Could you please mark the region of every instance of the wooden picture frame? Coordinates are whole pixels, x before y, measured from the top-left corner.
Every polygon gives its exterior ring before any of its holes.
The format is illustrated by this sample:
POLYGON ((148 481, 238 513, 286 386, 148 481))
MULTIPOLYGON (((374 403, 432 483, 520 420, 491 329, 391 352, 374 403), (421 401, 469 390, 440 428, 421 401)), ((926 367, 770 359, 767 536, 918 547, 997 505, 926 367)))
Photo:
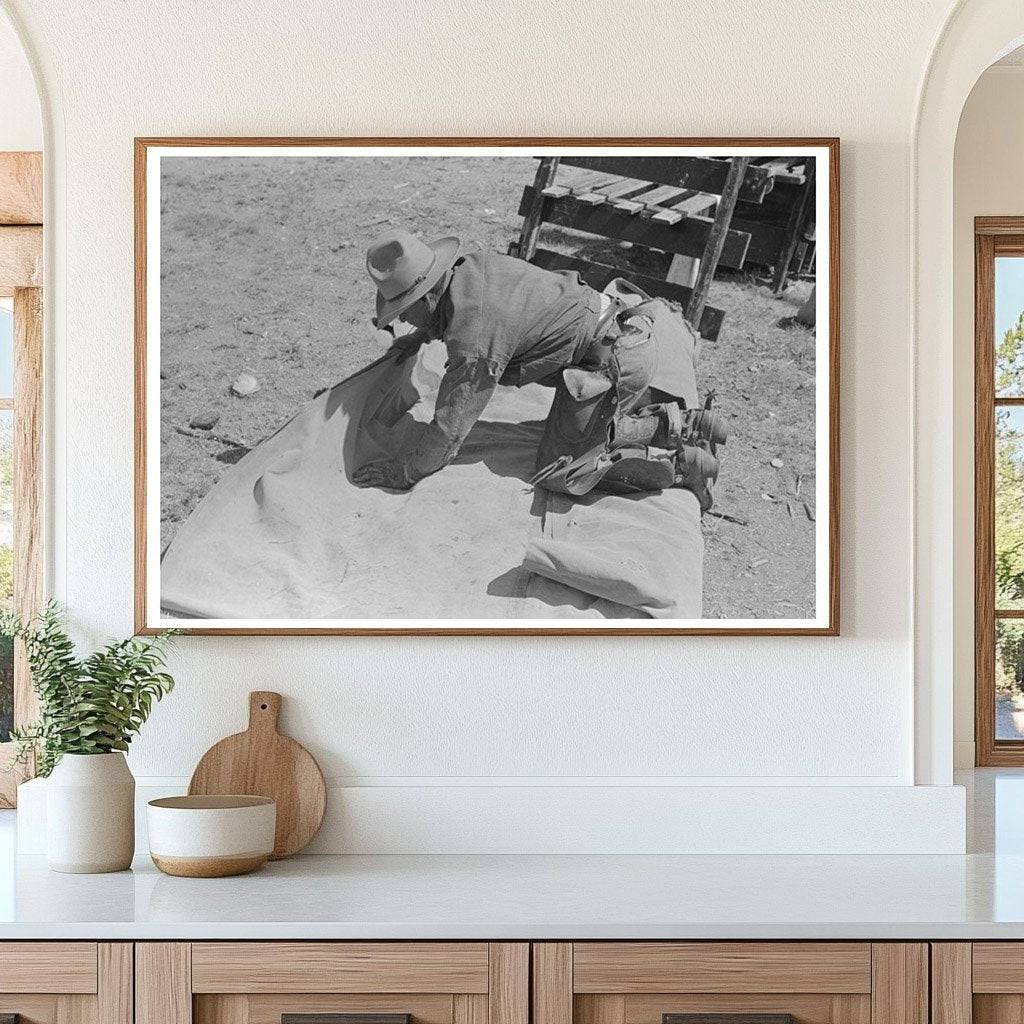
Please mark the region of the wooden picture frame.
MULTIPOLYGON (((413 137, 391 138, 169 138, 147 137, 135 139, 135 549, 135 630, 149 634, 171 625, 193 633, 211 635, 534 635, 541 636, 622 635, 834 636, 839 633, 840 592, 839 357, 839 261, 840 257, 839 140, 835 138, 496 138, 482 137, 446 138, 413 137), (161 154, 219 155, 246 152, 289 156, 302 149, 368 156, 384 150, 442 157, 455 150, 498 156, 507 149, 544 159, 550 152, 562 159, 607 150, 639 160, 690 150, 735 162, 790 152, 813 155, 810 166, 826 169, 805 191, 817 200, 818 236, 808 244, 827 255, 817 263, 818 311, 815 367, 824 388, 816 385, 816 469, 826 468, 826 479, 814 492, 818 509, 827 504, 827 514, 818 519, 805 499, 802 506, 815 531, 814 617, 797 619, 694 619, 661 623, 656 619, 559 620, 518 622, 445 619, 390 625, 385 621, 300 620, 293 625, 276 620, 193 619, 162 615, 158 580, 161 553, 153 538, 158 525, 151 476, 155 434, 150 394, 154 389, 154 353, 159 353, 160 337, 151 338, 148 325, 154 309, 154 225, 159 223, 155 176, 161 154)), ((707 287, 719 259, 736 233, 726 218, 720 229, 707 218, 698 273, 691 286, 673 286, 671 279, 643 278, 640 286, 666 289, 661 294, 678 301, 706 336, 714 336, 716 312, 706 310, 707 287)), ((806 250, 807 208, 801 204, 777 230, 784 241, 770 281, 777 294, 783 287, 798 247, 806 250)), ((532 208, 524 192, 520 238, 509 250, 534 247, 541 222, 559 223, 541 212, 540 171, 532 208)), ((728 207, 729 219, 747 178, 734 176, 733 185, 723 184, 715 208, 728 207)), ((658 239, 667 237, 661 227, 673 224, 671 211, 659 210, 658 239)), ((576 269, 574 258, 563 257, 551 269, 576 269)))

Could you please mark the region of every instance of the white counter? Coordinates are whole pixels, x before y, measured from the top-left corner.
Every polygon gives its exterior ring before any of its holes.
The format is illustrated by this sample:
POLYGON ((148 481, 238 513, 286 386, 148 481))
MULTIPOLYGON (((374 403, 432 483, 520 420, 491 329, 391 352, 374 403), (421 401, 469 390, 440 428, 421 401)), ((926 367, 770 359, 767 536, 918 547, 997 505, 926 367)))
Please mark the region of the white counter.
POLYGON ((104 876, 69 876, 50 873, 40 857, 21 858, 0 881, 0 938, 195 939, 306 939, 801 938, 1024 938, 1024 856, 923 857, 481 856, 302 857, 273 864, 252 876, 219 880, 189 880, 166 877, 141 860, 134 871, 104 876))
POLYGON ((1024 938, 1024 772, 973 772, 966 778, 971 816, 971 853, 966 856, 639 856, 308 856, 271 864, 252 876, 218 880, 184 880, 161 875, 145 857, 138 857, 134 871, 111 875, 73 876, 49 873, 41 856, 15 856, 12 812, 0 812, 0 938, 187 939, 719 939, 949 939, 1024 938))

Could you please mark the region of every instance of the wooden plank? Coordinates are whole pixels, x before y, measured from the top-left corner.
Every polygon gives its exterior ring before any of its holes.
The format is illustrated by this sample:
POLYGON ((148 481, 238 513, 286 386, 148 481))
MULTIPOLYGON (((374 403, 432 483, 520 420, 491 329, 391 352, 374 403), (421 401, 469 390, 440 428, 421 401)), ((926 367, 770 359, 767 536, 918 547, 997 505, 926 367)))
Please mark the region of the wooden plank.
POLYGON ((533 1024, 573 1024, 573 948, 571 943, 533 943, 533 1024))
POLYGON ((651 183, 631 178, 621 178, 616 182, 596 190, 611 200, 625 198, 648 189, 651 183))
POLYGON ((0 225, 41 225, 43 221, 43 175, 42 152, 16 152, 0 152, 0 225))
POLYGON ((97 1024, 97 998, 92 995, 80 995, 60 994, 56 1002, 56 1024, 97 1024))
MULTIPOLYGON (((688 287, 621 268, 617 268, 539 248, 535 252, 532 262, 539 266, 552 270, 573 270, 578 272, 585 283, 596 290, 601 291, 616 277, 627 278, 652 296, 678 303, 685 309, 693 290, 688 287)), ((701 320, 699 332, 705 340, 714 341, 719 337, 725 315, 723 310, 706 305, 701 320)))
POLYGON ((582 994, 574 996, 574 1006, 575 1024, 625 1024, 625 996, 615 994, 582 994))
MULTIPOLYGON (((193 1000, 193 1014, 194 1024, 251 1024, 250 1011, 252 997, 243 994, 197 995, 193 1000)), ((284 1009, 278 1008, 272 1019, 272 1024, 281 1024, 284 1013, 294 1008, 291 1003, 284 1009)))
POLYGON ((528 943, 489 943, 488 1024, 529 1024, 530 1006, 529 994, 530 986, 530 960, 528 943))
POLYGON ((568 183, 571 194, 579 196, 593 192, 605 186, 615 185, 620 179, 618 174, 596 173, 589 173, 582 176, 576 177, 568 183))
MULTIPOLYGON (((618 157, 600 156, 578 156, 563 154, 560 159, 563 165, 607 172, 654 183, 721 195, 729 172, 730 161, 704 157, 682 156, 661 157, 639 156, 618 157)), ((773 177, 769 171, 757 165, 749 165, 746 170, 740 189, 740 198, 752 202, 761 202, 773 185, 773 177)))
MULTIPOLYGON (((544 222, 564 226, 588 233, 632 242, 683 255, 703 257, 706 243, 714 223, 707 218, 697 217, 688 218, 676 226, 670 226, 630 216, 614 206, 587 207, 575 197, 566 197, 561 199, 541 201, 545 204, 541 216, 544 222)), ((736 231, 727 231, 724 238, 720 265, 736 269, 742 268, 750 241, 749 234, 736 231)), ((539 197, 533 187, 526 187, 518 212, 525 217, 532 211, 539 197)))
POLYGON ((716 210, 714 220, 701 257, 693 292, 685 314, 687 321, 694 325, 700 323, 711 282, 716 274, 724 252, 738 195, 750 159, 745 157, 737 157, 732 159, 730 172, 716 210))
POLYGON ((845 994, 838 994, 832 997, 832 1011, 831 1024, 871 1024, 871 997, 867 995, 845 994))
POLYGON ((574 991, 585 993, 611 992, 632 993, 655 992, 740 992, 763 993, 790 992, 867 993, 871 991, 871 946, 866 943, 670 943, 632 942, 624 943, 577 943, 574 947, 574 991))
MULTIPOLYGON (((452 1024, 488 1024, 488 996, 484 994, 471 994, 459 993, 452 996, 452 1024)), ((420 1024, 422 1017, 418 1013, 415 1019, 416 1024, 420 1024)))
POLYGON ((685 193, 685 190, 670 186, 659 186, 649 191, 632 197, 634 201, 640 203, 647 209, 655 209, 665 206, 685 193))
MULTIPOLYGON (((529 199, 525 192, 519 211, 523 219, 519 241, 510 246, 510 253, 528 261, 536 248, 539 231, 542 223, 545 211, 553 200, 544 196, 544 191, 554 184, 559 162, 558 157, 545 157, 540 159, 533 186, 529 190, 529 199)), ((139 289, 145 287, 145 280, 137 278, 136 289, 137 316, 138 318, 139 289)), ((138 191, 140 186, 136 181, 136 202, 137 234, 140 216, 139 198, 138 191)), ((142 241, 143 247, 145 242, 144 233, 145 218, 141 215, 143 236, 142 241)), ((138 237, 136 243, 136 253, 140 252, 138 237)), ((139 326, 137 322, 136 329, 138 337, 139 326)), ((138 451, 139 440, 137 436, 136 443, 138 451)), ((136 175, 138 180, 139 171, 137 166, 136 175)), ((143 176, 145 166, 143 162, 143 176)))
POLYGON ((98 983, 96 1017, 98 1024, 134 1024, 134 948, 132 943, 102 943, 98 945, 97 956, 98 983))
POLYGON ((806 181, 797 199, 792 206, 773 274, 772 291, 779 296, 785 288, 794 254, 808 215, 815 187, 815 172, 813 162, 806 181))
POLYGON ((928 948, 925 943, 873 943, 872 948, 872 997, 871 1024, 929 1024, 929 977, 928 948))
POLYGON ((403 943, 236 943, 195 943, 192 947, 192 984, 194 992, 308 992, 381 992, 412 993, 457 992, 488 992, 488 949, 486 943, 411 942, 403 943))
POLYGON ((1024 993, 1024 943, 1016 942, 985 942, 973 944, 972 967, 972 988, 975 993, 1024 993))
POLYGON ((12 289, 23 288, 36 288, 42 286, 43 262, 43 235, 42 228, 37 226, 0 226, 0 286, 9 294, 12 289))
POLYGON ((173 942, 169 943, 143 942, 135 945, 135 1024, 192 1024, 191 956, 189 943, 173 942))
POLYGON ((97 944, 93 942, 3 942, 0 949, 0 993, 48 993, 93 994, 97 992, 97 944))
POLYGON ((973 1009, 972 990, 972 956, 970 943, 932 943, 930 949, 930 990, 931 1024, 972 1024, 973 1009))

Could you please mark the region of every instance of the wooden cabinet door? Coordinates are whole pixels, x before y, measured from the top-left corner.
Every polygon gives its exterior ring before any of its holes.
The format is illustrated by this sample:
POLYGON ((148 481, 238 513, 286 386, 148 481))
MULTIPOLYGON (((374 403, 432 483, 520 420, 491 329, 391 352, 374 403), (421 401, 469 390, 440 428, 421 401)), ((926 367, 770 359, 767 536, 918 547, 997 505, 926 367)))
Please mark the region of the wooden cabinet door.
POLYGON ((129 943, 63 942, 0 942, 0 1017, 10 1015, 20 1020, 20 1024, 132 1024, 133 948, 129 943))
MULTIPOLYGON (((884 943, 609 942, 605 943, 540 943, 533 946, 533 1024, 673 1024, 674 1015, 720 1015, 714 1024, 788 1024, 787 1014, 795 1024, 928 1024, 928 952, 926 944, 884 943)), ((698 1017, 683 1017, 679 1024, 700 1024, 698 1017)))
POLYGON ((977 942, 973 943, 932 943, 932 1024, 1008 1024, 1024 1020, 1024 942, 977 942))
POLYGON ((420 942, 377 943, 309 942, 206 942, 202 943, 139 943, 136 948, 136 1024, 280 1024, 287 1015, 288 1024, 313 1024, 324 1015, 349 1014, 352 1024, 387 1024, 380 1015, 408 1015, 410 1024, 529 1024, 529 947, 526 943, 420 942))

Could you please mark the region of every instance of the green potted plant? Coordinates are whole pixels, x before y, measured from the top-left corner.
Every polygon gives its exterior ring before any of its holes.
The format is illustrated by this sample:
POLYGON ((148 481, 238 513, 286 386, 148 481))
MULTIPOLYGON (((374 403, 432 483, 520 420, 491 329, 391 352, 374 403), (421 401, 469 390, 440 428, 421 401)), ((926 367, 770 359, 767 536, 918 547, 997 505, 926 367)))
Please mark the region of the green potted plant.
POLYGON ((84 874, 128 869, 134 854, 134 781, 124 757, 133 736, 149 717, 154 703, 172 690, 175 681, 164 669, 167 644, 173 632, 145 638, 134 637, 111 643, 80 659, 63 625, 57 604, 49 603, 41 614, 25 622, 9 611, 0 615, 0 634, 23 642, 40 709, 36 723, 12 732, 20 762, 34 757, 37 774, 47 778, 47 858, 51 870, 84 874))

